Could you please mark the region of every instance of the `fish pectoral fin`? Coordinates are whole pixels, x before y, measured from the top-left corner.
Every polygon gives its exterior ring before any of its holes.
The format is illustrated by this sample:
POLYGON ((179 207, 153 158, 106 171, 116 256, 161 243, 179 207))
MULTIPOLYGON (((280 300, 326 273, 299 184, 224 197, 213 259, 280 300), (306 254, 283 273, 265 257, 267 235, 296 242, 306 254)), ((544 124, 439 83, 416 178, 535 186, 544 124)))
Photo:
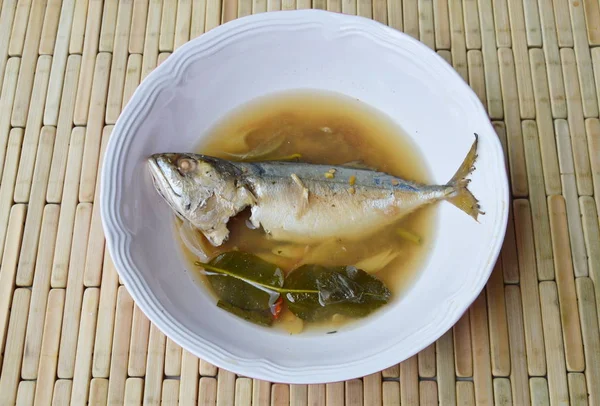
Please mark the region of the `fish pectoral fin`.
POLYGON ((229 235, 229 230, 226 224, 220 223, 209 230, 201 230, 203 235, 205 236, 212 245, 216 247, 220 246, 228 239, 229 235))
POLYGON ((305 212, 308 207, 309 201, 309 191, 300 179, 296 174, 291 174, 291 177, 296 185, 300 188, 300 201, 297 207, 296 218, 300 218, 305 212))

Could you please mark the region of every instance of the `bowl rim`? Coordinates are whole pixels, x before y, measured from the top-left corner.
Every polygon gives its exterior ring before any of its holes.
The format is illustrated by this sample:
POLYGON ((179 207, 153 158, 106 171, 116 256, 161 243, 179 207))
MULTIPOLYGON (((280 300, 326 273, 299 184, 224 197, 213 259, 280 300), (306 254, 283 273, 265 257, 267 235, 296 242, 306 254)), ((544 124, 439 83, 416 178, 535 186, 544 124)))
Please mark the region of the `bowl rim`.
MULTIPOLYGON (((275 382, 307 384, 348 380, 375 373, 396 364, 403 360, 383 357, 379 354, 364 357, 356 361, 324 367, 314 370, 307 368, 294 369, 263 359, 243 360, 222 348, 217 344, 191 333, 186 327, 176 322, 156 300, 146 287, 141 277, 132 272, 132 264, 128 264, 126 250, 131 237, 120 231, 114 213, 114 190, 110 190, 110 179, 119 166, 113 159, 119 148, 133 139, 127 135, 142 111, 153 104, 160 92, 164 90, 166 81, 179 78, 185 72, 184 65, 192 52, 201 52, 196 48, 203 48, 208 54, 223 36, 235 33, 239 35, 258 27, 257 23, 281 22, 287 25, 330 21, 335 18, 342 24, 364 32, 373 32, 397 43, 405 43, 435 59, 449 70, 461 92, 470 96, 479 113, 486 118, 487 131, 495 132, 486 110, 473 90, 451 66, 440 56, 421 42, 400 31, 368 18, 314 9, 278 11, 249 15, 218 26, 181 46, 164 62, 150 73, 138 86, 116 122, 107 145, 101 168, 100 193, 101 218, 106 240, 106 246, 112 258, 115 268, 127 290, 138 307, 157 328, 179 345, 198 357, 215 365, 240 375, 275 382), (196 344, 189 340, 193 336, 196 344)), ((462 291, 458 305, 460 310, 452 317, 444 318, 439 328, 419 345, 413 346, 410 352, 413 356, 441 337, 462 317, 484 288, 499 256, 507 227, 510 197, 508 174, 502 170, 498 187, 503 198, 503 207, 498 224, 497 236, 489 250, 485 268, 480 270, 482 277, 476 288, 468 292, 462 291)), ((492 145, 489 150, 505 162, 503 148, 498 138, 489 137, 492 145)), ((397 342, 390 347, 397 347, 397 342)))

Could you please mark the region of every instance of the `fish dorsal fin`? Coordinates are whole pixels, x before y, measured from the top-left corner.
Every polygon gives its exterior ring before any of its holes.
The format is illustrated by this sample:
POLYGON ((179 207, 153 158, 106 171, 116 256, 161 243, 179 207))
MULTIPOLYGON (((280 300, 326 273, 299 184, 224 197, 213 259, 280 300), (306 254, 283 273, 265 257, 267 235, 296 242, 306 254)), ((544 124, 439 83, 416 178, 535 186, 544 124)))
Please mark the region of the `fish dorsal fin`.
POLYGON ((355 169, 361 169, 366 170, 377 171, 377 168, 375 168, 364 163, 364 161, 360 160, 354 160, 356 161, 352 161, 341 164, 340 166, 343 167, 355 169))

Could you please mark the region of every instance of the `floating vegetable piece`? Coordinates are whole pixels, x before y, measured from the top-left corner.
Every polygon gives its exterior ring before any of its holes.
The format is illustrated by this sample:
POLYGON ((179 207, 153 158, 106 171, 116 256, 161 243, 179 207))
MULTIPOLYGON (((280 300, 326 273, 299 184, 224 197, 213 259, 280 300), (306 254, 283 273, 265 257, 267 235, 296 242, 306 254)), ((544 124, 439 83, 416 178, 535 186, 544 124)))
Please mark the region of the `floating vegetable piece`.
POLYGON ((281 315, 280 319, 278 321, 285 331, 292 335, 294 334, 298 334, 302 332, 304 328, 304 321, 288 310, 284 310, 281 315))
POLYGON ((400 237, 415 244, 416 244, 420 245, 422 241, 421 237, 414 233, 406 229, 402 228, 397 228, 396 232, 400 237))
POLYGON ((306 293, 288 292, 284 297, 290 310, 297 316, 306 321, 320 321, 330 318, 335 314, 339 314, 353 318, 364 317, 388 302, 391 296, 391 292, 387 288, 379 279, 353 266, 329 268, 315 265, 305 265, 289 273, 285 281, 286 289, 317 291, 319 293, 306 293))
POLYGON ((266 326, 271 326, 273 323, 273 315, 267 310, 248 310, 242 309, 224 301, 220 300, 217 302, 217 306, 229 312, 250 322, 261 325, 266 326))
POLYGON ((218 297, 223 301, 244 310, 268 310, 280 296, 274 289, 283 287, 283 273, 277 266, 263 260, 254 255, 238 251, 232 251, 221 254, 207 264, 197 262, 196 264, 204 268, 208 279, 218 297))
MULTIPOLYGON (((254 160, 258 159, 262 159, 279 149, 284 142, 286 138, 285 134, 281 133, 276 133, 270 138, 262 142, 257 146, 249 152, 240 154, 227 153, 231 156, 244 161, 254 160)), ((252 134, 253 133, 248 133, 246 139, 252 134)))
POLYGON ((385 267, 399 255, 398 252, 391 249, 387 249, 389 250, 382 251, 368 258, 362 260, 356 264, 356 267, 363 270, 368 273, 371 274, 379 271, 385 267))

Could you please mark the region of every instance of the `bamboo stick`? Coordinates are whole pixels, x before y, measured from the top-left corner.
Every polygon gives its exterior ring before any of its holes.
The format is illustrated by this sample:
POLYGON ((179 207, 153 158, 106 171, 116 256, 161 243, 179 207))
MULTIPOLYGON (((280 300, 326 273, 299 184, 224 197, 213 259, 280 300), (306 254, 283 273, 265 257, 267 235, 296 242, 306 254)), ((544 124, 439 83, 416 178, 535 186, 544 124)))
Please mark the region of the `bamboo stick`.
POLYGON ((385 406, 400 405, 400 387, 399 382, 393 381, 385 381, 382 385, 382 405, 385 406))
POLYGON ((548 390, 548 384, 546 379, 537 377, 538 378, 530 378, 529 383, 531 394, 532 403, 535 405, 550 405, 550 400, 548 390))
POLYGON ((57 79, 53 79, 54 69, 61 69, 55 66, 57 56, 54 57, 50 80, 46 105, 45 115, 51 116, 47 121, 44 117, 44 122, 49 121, 44 125, 52 125, 52 123, 57 123, 55 146, 53 153, 47 190, 46 199, 49 203, 60 203, 62 197, 68 157, 67 153, 70 138, 72 134, 73 122, 72 124, 75 103, 76 91, 78 83, 81 64, 81 55, 70 55, 66 63, 66 68, 64 82, 64 86, 62 90, 54 90, 53 86, 63 86, 62 75, 57 79), (51 101, 51 93, 55 93, 56 98, 51 101), (60 80, 60 84, 53 83, 53 80, 60 80), (55 103, 53 106, 48 103, 55 103), (53 118, 56 114, 57 119, 53 118))
MULTIPOLYGON (((363 405, 363 384, 361 380, 357 379, 345 381, 345 393, 346 405, 350 405, 355 406, 363 405)), ((274 389, 273 393, 272 406, 279 405, 284 405, 283 401, 278 401, 274 399, 276 393, 274 389)), ((272 385, 275 387, 276 385, 272 385)))
POLYGON ((382 377, 380 372, 377 372, 363 377, 364 403, 368 405, 382 405, 382 377))
POLYGON ((142 403, 143 392, 144 384, 144 380, 140 378, 127 378, 125 385, 123 400, 124 404, 128 406, 141 405, 142 403))
POLYGON ((550 220, 552 240, 555 254, 556 281, 560 303, 560 314, 565 352, 566 367, 570 371, 583 371, 585 367, 582 341, 577 304, 573 267, 571 260, 565 201, 563 197, 559 195, 548 197, 548 204, 551 215, 550 220))
MULTIPOLYGON (((0 176, 3 172, 3 168, 10 156, 6 156, 5 152, 9 137, 10 132, 18 129, 11 129, 10 122, 10 118, 12 111, 17 86, 18 74, 20 67, 21 59, 15 57, 8 60, 6 64, 6 69, 4 73, 0 96, 0 176)), ((0 58, 0 65, 3 61, 3 58, 0 58)), ((14 188, 14 178, 12 184, 14 188)), ((11 201, 13 196, 11 192, 11 201)), ((15 162, 18 164, 18 160, 15 162)))
POLYGON ((435 49, 435 36, 433 20, 433 0, 418 0, 418 14, 419 40, 426 45, 432 49, 435 49))
POLYGON ((585 376, 583 373, 569 373, 568 378, 569 396, 570 404, 575 405, 581 405, 583 406, 588 404, 588 394, 586 385, 585 376))
MULTIPOLYGON (((252 404, 255 405, 270 405, 271 389, 271 383, 261 380, 253 379, 253 383, 252 404)), ((341 384, 342 388, 343 391, 343 384, 341 384)))
MULTIPOLYGON (((34 74, 38 57, 38 51, 43 20, 46 4, 46 0, 33 0, 26 26, 27 30, 24 41, 22 57, 18 80, 18 87, 19 91, 16 95, 14 102, 11 118, 11 125, 14 127, 25 127, 29 108, 32 99, 35 105, 36 100, 31 98, 32 89, 34 81, 34 74)), ((13 25, 13 28, 22 25, 18 23, 13 25)), ((9 49, 9 55, 13 55, 9 49)))
POLYGON ((431 344, 420 352, 417 354, 418 360, 418 372, 420 377, 425 378, 430 378, 436 376, 436 363, 435 344, 431 344))
POLYGON ((512 406, 512 398, 511 391, 510 380, 506 378, 496 378, 493 380, 494 396, 494 404, 498 406, 512 406))
POLYGON ((104 0, 104 8, 102 14, 102 22, 99 40, 98 52, 111 52, 113 49, 117 16, 119 1, 117 0, 104 0))
POLYGON ((71 34, 69 44, 69 54, 82 54, 84 46, 84 38, 86 26, 89 1, 83 0, 76 0, 72 22, 71 34))
POLYGON ((38 51, 40 55, 52 55, 54 51, 61 7, 62 0, 48 0, 46 10, 42 27, 41 38, 38 51))
POLYGON ((560 172, 559 169, 556 142, 553 135, 554 133, 547 72, 543 52, 539 49, 530 49, 530 59, 532 74, 536 114, 536 121, 538 129, 541 159, 542 163, 545 188, 545 193, 549 195, 561 194, 560 172))
MULTIPOLYGON (((510 347, 511 365, 510 380, 511 386, 512 400, 515 405, 520 405, 527 406, 531 404, 530 397, 530 389, 527 383, 528 376, 527 369, 527 353, 525 347, 525 342, 520 287, 508 285, 505 289, 505 294, 507 314, 511 315, 508 326, 510 347)), ((531 394, 533 395, 535 389, 531 388, 531 394)), ((534 405, 538 404, 534 401, 534 405)))
POLYGON ((575 276, 588 276, 587 257, 581 220, 581 216, 579 210, 577 188, 575 178, 573 158, 569 133, 568 124, 565 120, 555 120, 557 146, 559 157, 559 164, 561 172, 561 180, 563 188, 563 195, 566 201, 569 236, 571 244, 571 252, 574 268, 575 276))
MULTIPOLYGON (((29 202, 36 156, 42 125, 43 104, 48 84, 51 61, 51 56, 44 55, 39 57, 35 71, 35 77, 32 89, 32 102, 28 106, 28 115, 26 115, 26 125, 23 146, 15 188, 14 197, 15 202, 22 203, 29 202)), ((15 106, 13 109, 13 116, 14 116, 19 96, 23 92, 20 81, 18 87, 18 91, 15 98, 15 106)), ((23 64, 20 71, 21 72, 26 68, 23 64)), ((21 127, 24 125, 12 125, 21 127)))
MULTIPOLYGON (((190 39, 196 38, 196 37, 205 32, 206 22, 206 0, 193 0, 192 7, 192 19, 190 27, 190 39)), ((257 5, 253 3, 253 9, 255 13, 260 11, 262 7, 257 5)), ((263 1, 264 7, 264 11, 266 11, 266 1, 263 1)))
POLYGON ((20 371, 24 347, 24 341, 26 329, 27 314, 28 314, 31 295, 30 289, 16 289, 13 296, 13 300, 11 308, 11 315, 6 337, 6 343, 2 368, 0 374, 0 403, 9 405, 15 403, 16 399, 20 375, 20 371))
POLYGON ((65 405, 70 403, 71 392, 72 388, 72 381, 64 379, 58 379, 55 383, 52 400, 52 406, 60 406, 65 405))
POLYGON ((8 227, 10 214, 13 201, 13 193, 21 147, 23 136, 23 129, 12 129, 10 134, 7 151, 7 159, 0 184, 0 258, 2 258, 5 246, 6 238, 8 234, 8 227))
POLYGON ((108 380, 100 378, 95 378, 91 380, 90 385, 89 404, 90 406, 94 405, 97 406, 106 405, 108 400, 108 380))
POLYGON ((555 282, 540 282, 540 295, 542 306, 542 314, 544 318, 544 341, 547 353, 553 356, 548 358, 548 386, 550 398, 552 404, 568 404, 568 394, 565 361, 565 356, 561 331, 560 314, 558 303, 558 294, 555 282))
POLYGON ((127 363, 129 352, 129 344, 131 332, 133 305, 133 301, 126 289, 122 286, 118 289, 115 321, 110 364, 108 395, 108 404, 120 405, 125 403, 136 404, 131 399, 139 399, 141 404, 143 383, 142 379, 131 378, 127 379, 127 363))
POLYGON ((160 28, 162 9, 162 2, 159 0, 150 0, 148 7, 148 16, 144 42, 141 79, 143 80, 157 65, 158 52, 158 44, 160 32, 160 28))
MULTIPOLYGON (((51 308, 47 304, 50 288, 50 284, 52 257, 56 240, 60 207, 56 205, 45 205, 40 236, 40 240, 45 242, 39 246, 36 262, 34 278, 32 288, 32 297, 29 315, 27 321, 27 331, 25 339, 25 346, 27 350, 24 355, 21 375, 23 379, 37 379, 42 343, 42 335, 45 319, 51 316, 46 315, 51 308)), ((51 369, 54 377, 55 367, 51 369)), ((55 348, 59 347, 57 340, 55 348)), ((60 327, 56 333, 60 334, 60 327)), ((60 307, 62 316, 62 303, 60 307)))
POLYGON ((510 16, 508 11, 508 7, 507 0, 499 0, 493 2, 493 9, 494 19, 496 34, 496 44, 498 48, 507 47, 511 47, 512 45, 511 41, 510 22, 510 16))
POLYGON ((36 382, 32 381, 21 381, 19 384, 16 399, 16 406, 33 406, 34 402, 34 398, 36 382))
POLYGON ((48 300, 47 304, 41 344, 39 354, 39 362, 34 365, 37 369, 36 374, 37 381, 35 389, 35 401, 37 405, 50 405, 56 375, 61 327, 62 322, 65 298, 65 289, 51 289, 48 295, 48 300))
POLYGON ((9 314, 14 288, 14 282, 20 245, 23 232, 23 225, 25 221, 26 205, 16 204, 11 207, 7 234, 12 236, 6 241, 1 266, 2 272, 0 272, 0 349, 4 348, 6 333, 9 321, 9 314))
POLYGON ((103 0, 90 0, 85 29, 84 42, 82 54, 81 68, 76 97, 75 109, 73 115, 73 120, 75 125, 86 125, 87 123, 91 97, 94 73, 96 62, 101 25, 101 19, 97 17, 102 14, 103 0))
POLYGON ((437 378, 437 380, 439 401, 441 405, 456 405, 456 387, 455 383, 456 377, 454 367, 453 339, 452 330, 448 330, 436 343, 437 378))
MULTIPOLYGON (((345 401, 345 388, 343 382, 338 382, 336 383, 328 383, 326 386, 326 404, 330 406, 343 406, 345 401)), ((252 402, 256 405, 257 403, 252 402)))
POLYGON ((128 374, 129 376, 140 377, 144 376, 146 369, 146 362, 148 346, 148 340, 150 328, 150 323, 147 318, 136 305, 134 305, 133 312, 133 321, 131 324, 131 343, 129 349, 128 374))
POLYGON ((84 291, 82 308, 77 345, 73 378, 73 384, 71 398, 71 405, 86 405, 88 400, 88 394, 90 387, 92 356, 97 321, 99 298, 100 293, 98 288, 89 288, 84 291))
POLYGON ((61 337, 57 376, 62 379, 73 379, 76 352, 77 336, 80 325, 80 320, 83 290, 83 270, 87 237, 89 232, 89 226, 91 214, 91 205, 87 203, 80 203, 77 208, 73 236, 73 245, 69 265, 68 279, 66 289, 65 309, 61 337))
POLYGON ((433 406, 439 404, 438 400, 437 385, 435 381, 422 381, 419 383, 420 401, 420 405, 425 406, 433 406))
MULTIPOLYGON (((307 385, 296 384, 292 384, 290 387, 290 399, 289 406, 303 406, 308 405, 308 389, 307 385)), ((221 404, 228 404, 226 401, 221 404)), ((218 397, 219 400, 219 394, 218 397)), ((224 398, 227 399, 227 397, 224 398)))
POLYGON ((324 406, 327 404, 326 399, 326 384, 312 384, 308 386, 308 395, 307 400, 309 405, 314 406, 324 406))
POLYGON ((419 401, 419 374, 417 356, 415 355, 400 363, 400 384, 401 404, 417 404, 419 401))
POLYGON ((500 48, 498 52, 500 64, 500 73, 502 81, 502 92, 504 103, 505 117, 508 145, 508 152, 510 173, 513 195, 516 197, 526 197, 528 193, 527 171, 526 168, 522 137, 517 89, 517 85, 513 55, 511 50, 506 48, 500 48))
MULTIPOLYGON (((39 139, 39 144, 33 176, 31 195, 31 200, 27 207, 27 217, 23 237, 23 244, 20 251, 19 262, 16 281, 19 286, 31 286, 36 258, 40 231, 41 227, 43 211, 45 203, 44 198, 46 191, 49 170, 54 140, 55 132, 53 127, 44 127, 41 132, 39 139)), ((22 155, 27 152, 23 151, 22 155)))
POLYGON ((115 321, 118 290, 118 276, 109 253, 105 250, 104 255, 104 262, 99 302, 98 317, 98 325, 103 327, 96 330, 92 367, 92 375, 96 378, 106 378, 110 377, 110 370, 113 341, 113 330, 115 327, 115 321))
POLYGON ((486 296, 483 292, 475 301, 469 310, 472 336, 473 358, 473 377, 475 397, 477 404, 490 404, 493 399, 493 392, 491 371, 489 339, 488 321, 486 311, 486 296))
MULTIPOLYGON (((433 7, 434 32, 435 36, 435 49, 439 50, 442 49, 454 50, 454 47, 451 47, 451 15, 452 11, 448 11, 453 5, 461 3, 451 3, 441 0, 433 0, 433 7)), ((462 22, 462 15, 461 18, 461 24, 462 22)))
MULTIPOLYGON (((175 26, 174 49, 178 48, 190 39, 191 20, 192 10, 192 0, 179 0, 177 11, 177 14, 175 26)), ((247 0, 248 8, 245 9, 249 16, 252 12, 252 2, 247 0)))
POLYGON ((482 48, 482 52, 484 63, 485 81, 486 85, 487 105, 490 118, 500 120, 504 117, 503 99, 501 87, 498 53, 496 47, 496 34, 494 28, 494 15, 492 9, 492 0, 478 0, 479 14, 481 28, 482 48))
POLYGON ((133 2, 129 1, 119 3, 118 13, 114 45, 110 50, 113 56, 110 72, 109 86, 107 95, 105 121, 108 124, 115 124, 118 117, 121 111, 124 87, 126 78, 128 54, 127 42, 130 36, 131 22, 132 22, 133 2))
POLYGON ((560 64, 559 46, 555 21, 555 11, 553 7, 553 0, 538 0, 541 24, 543 44, 543 49, 548 75, 547 79, 548 81, 552 114, 554 118, 567 118, 566 98, 562 71, 560 64))
POLYGON ((161 383, 163 378, 164 364, 165 346, 166 338, 162 332, 156 328, 154 324, 151 324, 148 345, 148 355, 146 367, 144 394, 144 404, 149 405, 155 404, 159 405, 161 397, 161 383))
POLYGON ((496 264, 486 287, 487 301, 487 306, 489 317, 489 334, 491 365, 491 371, 494 376, 508 377, 510 373, 510 351, 508 333, 508 316, 506 312, 504 286, 502 276, 502 262, 501 258, 496 264))
POLYGON ((176 344, 168 337, 166 343, 165 358, 165 362, 164 375, 170 377, 180 376, 181 372, 181 360, 182 356, 181 352, 181 348, 176 344))
MULTIPOLYGON (((77 85, 69 85, 64 82, 65 76, 65 70, 68 66, 69 50, 69 43, 71 39, 74 15, 76 9, 81 10, 82 6, 81 3, 88 3, 84 1, 63 0, 57 27, 56 36, 52 51, 53 55, 52 64, 47 95, 45 104, 44 117, 43 121, 45 125, 52 125, 56 126, 58 122, 60 101, 63 91, 72 92, 76 91, 77 85)), ((74 58, 74 55, 69 58, 74 58)))
POLYGON ((180 384, 178 380, 174 379, 165 379, 162 383, 162 391, 160 404, 166 406, 175 406, 179 404, 179 388, 180 384))
POLYGON ((568 0, 553 0, 553 7, 555 14, 557 36, 558 38, 558 43, 560 47, 573 47, 573 39, 571 23, 569 17, 568 0))
POLYGON ((576 278, 576 285, 582 334, 584 345, 584 351, 586 368, 585 372, 590 403, 592 405, 600 403, 600 387, 596 384, 600 379, 600 337, 598 333, 599 329, 599 319, 597 303, 594 298, 594 284, 590 278, 584 277, 576 278))
MULTIPOLYGON (((5 0, 0 6, 0 55, 3 55, 0 59, 0 78, 4 78, 5 71, 7 64, 6 55, 9 55, 9 46, 14 17, 16 12, 17 4, 17 0, 5 0)), ((0 90, 2 90, 1 86, 0 90)))
POLYGON ((578 192, 581 195, 593 195, 591 176, 590 159, 585 135, 584 120, 579 82, 577 76, 575 56, 572 49, 561 49, 561 56, 567 101, 568 119, 572 151, 578 192))
MULTIPOLYGON (((100 202, 100 194, 101 190, 100 183, 101 177, 97 175, 95 189, 94 202, 90 227, 90 235, 88 241, 85 266, 84 275, 84 285, 87 287, 95 287, 100 286, 102 271, 102 267, 105 250, 105 240, 100 213, 101 209, 100 202)), ((101 174, 107 144, 112 132, 113 126, 106 126, 103 131, 99 158, 98 173, 101 174)))
MULTIPOLYGON (((403 22, 404 32, 414 38, 418 40, 419 38, 420 27, 419 26, 419 16, 418 3, 414 1, 402 1, 403 13, 403 22)), ((344 2, 342 8, 344 9, 344 2)))
POLYGON ((88 108, 90 108, 86 130, 86 136, 84 150, 84 158, 82 167, 79 194, 79 202, 93 202, 101 144, 102 133, 104 125, 104 114, 108 87, 109 73, 111 62, 111 55, 107 53, 99 53, 96 62, 96 66, 94 72, 94 81, 88 108))
POLYGON ((67 280, 69 260, 73 235, 73 229, 78 201, 79 181, 83 157, 83 153, 85 134, 85 129, 82 127, 75 127, 71 135, 66 172, 65 182, 63 192, 62 203, 60 207, 60 216, 58 227, 57 239, 52 268, 52 286, 58 288, 65 288, 67 280))
POLYGON ((551 241, 548 208, 545 196, 544 178, 541 159, 540 144, 536 122, 531 120, 523 120, 522 127, 523 141, 526 161, 529 190, 530 202, 532 214, 533 232, 535 245, 535 252, 537 267, 538 280, 550 280, 554 279, 553 256, 553 247, 551 241))
POLYGON ((523 307, 522 309, 524 322, 525 340, 527 352, 528 375, 537 376, 542 376, 546 374, 546 355, 543 347, 538 344, 544 340, 544 334, 541 314, 535 258, 530 207, 528 200, 518 199, 513 203, 519 261, 521 290, 523 307))
POLYGON ((159 52, 171 52, 174 50, 175 28, 178 4, 177 0, 163 0, 163 4, 159 40, 159 52))
MULTIPOLYGON (((181 371, 180 386, 179 400, 182 406, 193 405, 197 405, 198 395, 198 384, 199 380, 198 373, 198 358, 184 349, 182 352, 181 371)), ((250 390, 252 390, 252 386, 250 384, 250 390)))
MULTIPOLYGON (((581 101, 583 113, 586 118, 591 117, 597 117, 599 112, 597 98, 597 90, 594 84, 594 76, 588 40, 585 13, 584 8, 580 5, 573 2, 569 2, 569 9, 572 23, 573 43, 573 47, 580 86, 581 101)), ((597 26, 595 30, 600 30, 597 26)))

